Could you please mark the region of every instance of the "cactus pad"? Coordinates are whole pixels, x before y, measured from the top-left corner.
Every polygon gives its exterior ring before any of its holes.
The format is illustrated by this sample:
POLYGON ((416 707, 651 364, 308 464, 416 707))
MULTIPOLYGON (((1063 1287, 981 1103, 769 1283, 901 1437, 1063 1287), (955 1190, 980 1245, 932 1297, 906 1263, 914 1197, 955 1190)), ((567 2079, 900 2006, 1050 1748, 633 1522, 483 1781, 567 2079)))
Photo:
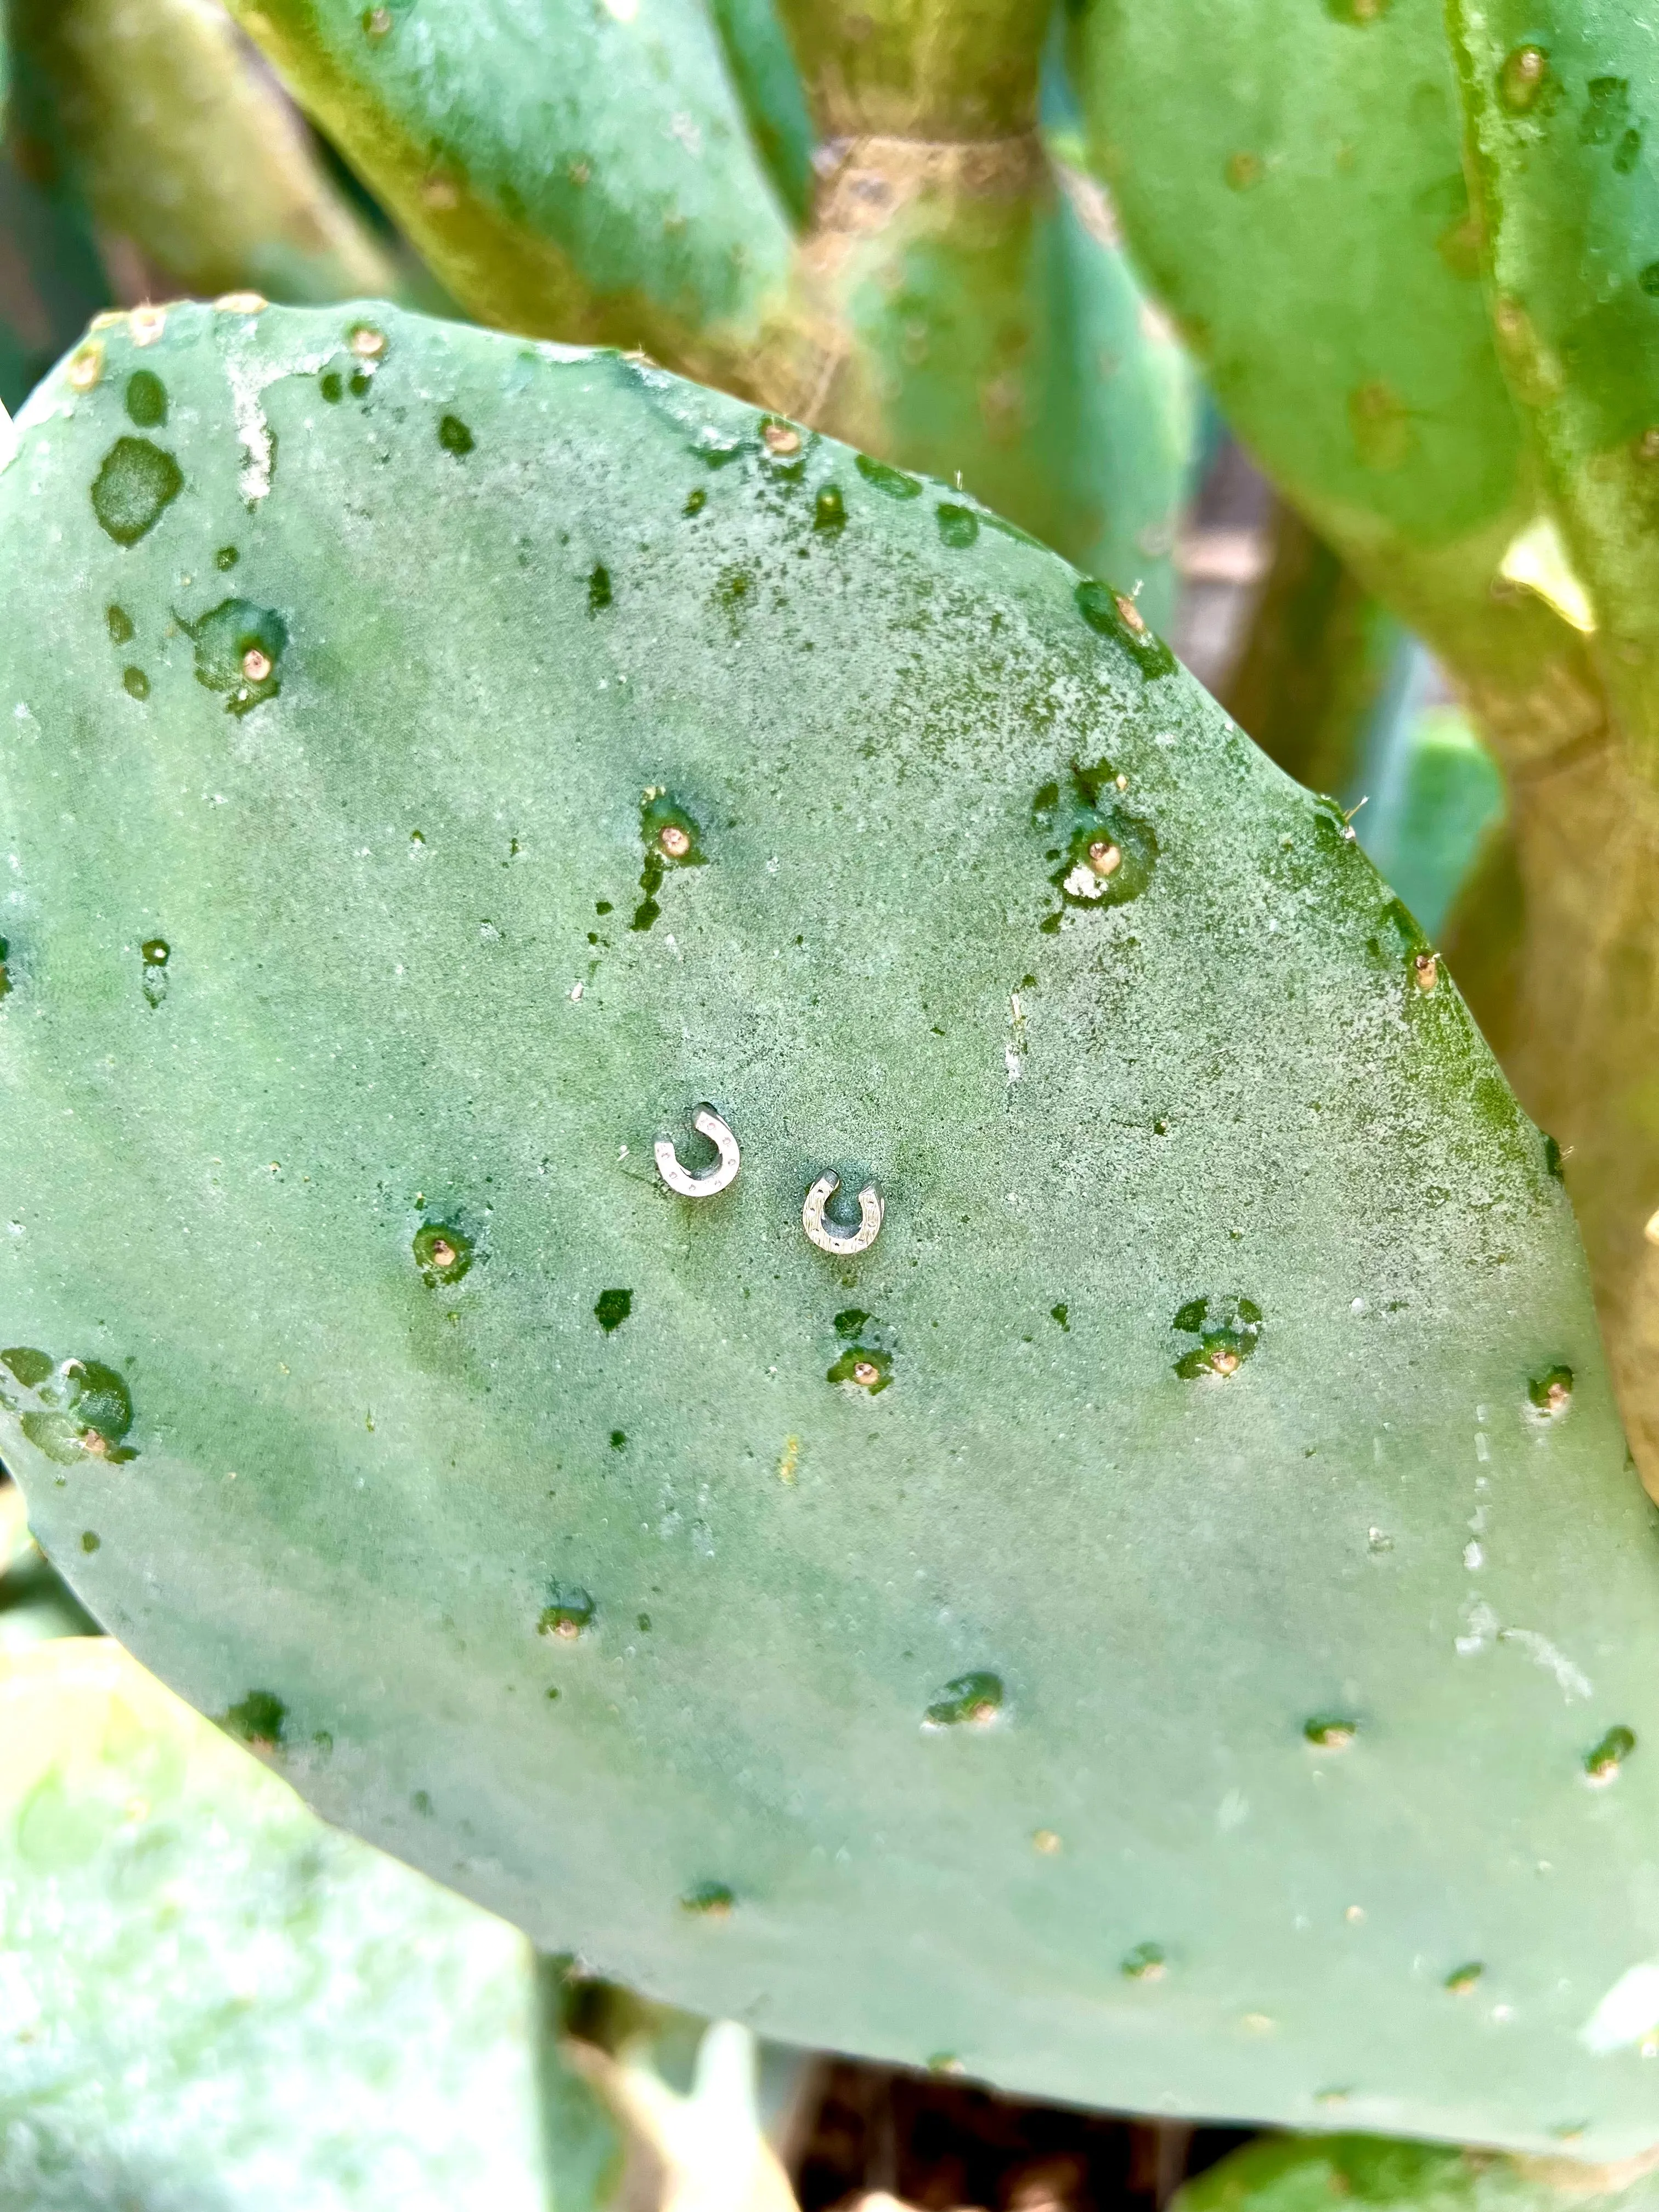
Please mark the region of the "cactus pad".
POLYGON ((325 1811, 618 1980, 782 2039, 962 2068, 1051 2098, 1363 2127, 1625 2155, 1649 2139, 1659 1966, 1645 1885, 1659 1791, 1653 1516, 1626 1473, 1565 1191, 1455 991, 1342 820, 1271 767, 1114 597, 962 499, 644 366, 363 308, 248 314, 185 307, 100 332, 100 374, 41 386, 0 483, 5 915, 0 1339, 27 1352, 0 1431, 46 1549, 101 1621, 325 1811), (173 461, 180 489, 131 543, 103 526, 90 495, 112 447, 139 435, 173 461), (802 1200, 824 1172, 885 1202, 875 1244, 844 1259, 807 1243, 802 1200), (738 1180, 704 1201, 663 1188, 653 1142, 703 1173, 702 1108, 737 1134, 738 1180), (201 681, 204 629, 229 601, 265 612, 211 630, 254 698, 201 681), (140 432, 125 400, 140 369, 165 387, 166 421, 140 432))
POLYGON ((317 1820, 283 1786, 174 1698, 112 1641, 75 1637, 0 1654, 0 1908, 6 1929, 6 2057, 0 2075, 0 2203, 40 2212, 195 2203, 238 2212, 280 2202, 323 2212, 364 2212, 393 2200, 414 2212, 540 2212, 544 2203, 532 2049, 536 1998, 529 1948, 509 1929, 317 1820))

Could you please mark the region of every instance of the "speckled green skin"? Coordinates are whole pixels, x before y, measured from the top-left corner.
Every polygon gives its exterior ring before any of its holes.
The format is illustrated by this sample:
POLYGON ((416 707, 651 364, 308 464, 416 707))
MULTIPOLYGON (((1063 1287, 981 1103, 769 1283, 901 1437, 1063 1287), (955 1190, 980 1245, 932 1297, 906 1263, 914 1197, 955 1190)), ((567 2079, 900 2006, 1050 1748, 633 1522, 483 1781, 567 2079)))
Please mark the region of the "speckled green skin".
POLYGON ((1474 161, 1488 237, 1499 349, 1516 397, 1536 436, 1554 507, 1600 618, 1600 665, 1622 722, 1650 754, 1659 734, 1659 33, 1638 9, 1608 1, 1449 0, 1448 19, 1457 45, 1474 161))
POLYGON ((113 329, 97 388, 42 387, 0 485, 5 884, 0 1318, 86 1404, 101 1363, 131 1389, 119 1449, 51 1460, 0 1418, 40 1539, 98 1617, 203 1709, 263 1737, 313 1803, 618 1980, 786 2039, 926 2062, 1093 2104, 1316 2124, 1338 2089, 1359 2124, 1528 2145, 1582 2120, 1587 2155, 1632 2152, 1652 2135, 1651 2071, 1628 2046, 1595 2057, 1579 2033, 1612 1984, 1659 1949, 1648 1870, 1659 1796, 1654 1528, 1624 1462, 1565 1195, 1446 977, 1421 990, 1418 941, 1334 815, 1275 771, 1105 592, 981 517, 972 544, 941 533, 945 487, 900 488, 827 440, 775 457, 750 410, 648 368, 366 309, 247 318, 180 307, 142 354, 113 329), (106 534, 89 501, 141 366, 162 380, 181 489, 129 549, 106 534), (270 692, 248 707, 197 680, 203 616, 235 597, 283 625, 270 692), (741 1177, 706 1205, 668 1195, 650 1155, 708 1099, 739 1136, 741 1177), (886 1226, 862 1261, 830 1261, 802 1236, 802 1196, 824 1168, 882 1189, 886 1226), (1080 903, 1052 880, 1097 817, 1139 893, 1080 903), (641 821, 693 823, 701 866, 647 866, 641 821), (362 323, 385 334, 366 392, 324 396, 362 323), (853 1340, 890 1362, 878 1394, 826 1379, 853 1340), (1528 1383, 1564 1364, 1577 1382, 1559 1419, 1534 1413, 1528 1383), (1615 1725, 1637 1747, 1601 1788, 1583 1761, 1615 1725))
POLYGON ((392 0, 378 15, 353 0, 235 0, 232 11, 276 64, 289 85, 397 216, 455 299, 482 320, 534 335, 636 346, 723 381, 740 383, 768 309, 782 291, 791 246, 790 223, 754 145, 715 27, 701 0, 644 0, 640 7, 553 7, 531 20, 509 0, 470 0, 464 5, 392 0))
POLYGON ((1600 698, 1577 635, 1539 601, 1491 592, 1503 553, 1536 507, 1518 423, 1496 355, 1480 283, 1480 242, 1463 179, 1457 87, 1437 0, 1176 0, 1152 8, 1130 0, 1087 0, 1076 18, 1072 54, 1095 163, 1114 191, 1133 251, 1155 292, 1175 310, 1234 427, 1279 483, 1369 586, 1447 660, 1498 732, 1529 755, 1584 738, 1600 726, 1600 698))
POLYGON ((1544 2159, 1493 2156, 1490 2152, 1407 2143, 1361 2135, 1339 2134, 1319 2139, 1260 2140, 1237 2151, 1182 2189, 1174 2201, 1178 2212, 1324 2212, 1338 2198, 1386 2212, 1599 2212, 1617 2204, 1625 2212, 1648 2212, 1659 2197, 1659 2186, 1650 2173, 1586 2166, 1566 2155, 1544 2159))

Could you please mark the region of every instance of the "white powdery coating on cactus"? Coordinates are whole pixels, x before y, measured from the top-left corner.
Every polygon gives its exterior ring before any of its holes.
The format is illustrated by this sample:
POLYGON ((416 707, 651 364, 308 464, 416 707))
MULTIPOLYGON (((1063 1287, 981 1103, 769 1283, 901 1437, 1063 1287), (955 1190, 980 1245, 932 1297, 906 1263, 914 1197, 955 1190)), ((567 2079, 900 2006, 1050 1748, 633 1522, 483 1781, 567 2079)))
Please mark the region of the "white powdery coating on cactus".
POLYGON ((239 476, 240 494, 251 507, 270 492, 276 446, 262 404, 262 395, 268 386, 291 375, 313 374, 320 371, 336 349, 331 346, 309 349, 288 358, 259 357, 256 320, 252 319, 233 327, 225 349, 225 367, 238 438, 246 456, 239 476))
POLYGON ((1566 1697, 1589 1699, 1594 1693, 1593 1685, 1579 1667, 1547 1637, 1534 1630, 1504 1626, 1490 1606, 1478 1597, 1470 1601, 1464 1610, 1467 1632, 1455 1638, 1455 1648, 1461 1656, 1473 1656, 1499 1644, 1516 1644, 1538 1664, 1552 1673, 1566 1697))

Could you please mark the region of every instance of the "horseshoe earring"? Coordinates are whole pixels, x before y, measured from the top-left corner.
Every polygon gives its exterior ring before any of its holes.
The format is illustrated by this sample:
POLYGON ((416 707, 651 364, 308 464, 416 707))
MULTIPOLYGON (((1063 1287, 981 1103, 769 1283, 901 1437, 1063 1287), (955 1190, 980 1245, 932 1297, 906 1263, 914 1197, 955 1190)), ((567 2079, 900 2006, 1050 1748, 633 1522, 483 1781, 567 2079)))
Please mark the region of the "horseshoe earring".
POLYGON ((739 1174, 740 1150, 733 1133, 720 1117, 705 1107, 694 1115, 694 1127, 716 1146, 719 1156, 717 1165, 702 1176, 694 1176, 682 1167, 672 1141, 659 1138, 654 1144, 654 1155, 658 1171, 667 1187, 679 1194, 694 1200, 712 1197, 729 1187, 739 1174))
POLYGON ((873 1183, 865 1185, 860 1193, 860 1223, 857 1230, 847 1233, 836 1230, 825 1218, 825 1206, 839 1187, 840 1177, 828 1170, 813 1183, 804 1203, 802 1218, 804 1230, 809 1240, 819 1249, 839 1257, 851 1256, 871 1248, 880 1231, 884 1218, 884 1203, 873 1183))

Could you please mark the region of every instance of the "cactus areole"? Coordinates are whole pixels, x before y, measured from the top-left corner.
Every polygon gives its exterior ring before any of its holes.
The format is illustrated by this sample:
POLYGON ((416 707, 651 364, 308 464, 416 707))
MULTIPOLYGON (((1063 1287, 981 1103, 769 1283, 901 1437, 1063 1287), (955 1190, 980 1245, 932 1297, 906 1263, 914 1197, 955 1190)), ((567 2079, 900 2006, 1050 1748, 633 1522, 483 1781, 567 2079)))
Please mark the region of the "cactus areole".
POLYGON ((1626 1463, 1554 1151, 1519 1111, 1446 974, 1346 829, 1255 751, 1121 598, 945 492, 642 365, 358 307, 315 313, 235 306, 107 327, 30 402, 0 483, 4 894, 0 1437, 46 1548, 101 1621, 324 1811, 611 1976, 781 2038, 965 2070, 1050 2099, 1629 2155, 1652 2139, 1659 1980, 1655 1530, 1626 1463), (830 1171, 843 1230, 869 1183, 885 1207, 878 1238, 850 1259, 806 1241, 803 1198, 830 1171), (742 1171, 707 1199, 666 1188, 653 1146, 706 1173, 705 1109, 734 1133, 742 1171))

